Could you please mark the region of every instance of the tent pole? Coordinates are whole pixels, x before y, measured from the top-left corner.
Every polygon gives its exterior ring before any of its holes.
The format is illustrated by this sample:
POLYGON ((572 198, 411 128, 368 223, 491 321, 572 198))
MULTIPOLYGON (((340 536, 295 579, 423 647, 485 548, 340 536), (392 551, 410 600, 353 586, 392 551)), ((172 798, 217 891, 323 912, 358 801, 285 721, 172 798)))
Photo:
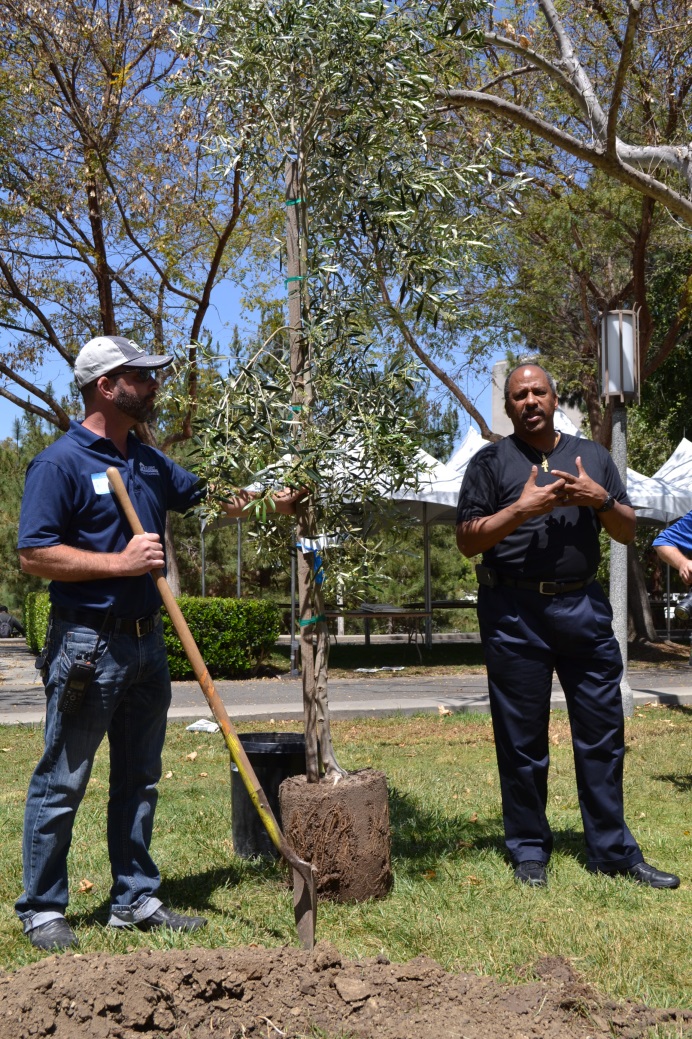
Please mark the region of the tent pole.
POLYGON ((241 540, 241 521, 238 517, 237 522, 237 580, 236 584, 237 594, 237 598, 241 599, 241 586, 242 556, 241 547, 242 549, 241 540))
POLYGON ((300 673, 297 665, 298 653, 298 642, 296 638, 296 551, 295 547, 291 554, 291 596, 290 619, 290 675, 294 676, 300 673))
MULTIPOLYGON (((424 547, 424 560, 425 582, 424 590, 425 608, 426 613, 431 613, 431 568, 429 534, 429 526, 427 514, 427 503, 423 503, 423 525, 424 547)), ((428 650, 432 645, 432 619, 429 615, 425 620, 425 645, 428 650)))
POLYGON ((206 521, 204 516, 200 516, 200 523, 201 555, 201 596, 206 597, 206 571, 205 548, 205 533, 206 521))
POLYGON ((666 567, 666 620, 667 640, 670 641, 671 637, 670 603, 670 566, 667 562, 666 567))

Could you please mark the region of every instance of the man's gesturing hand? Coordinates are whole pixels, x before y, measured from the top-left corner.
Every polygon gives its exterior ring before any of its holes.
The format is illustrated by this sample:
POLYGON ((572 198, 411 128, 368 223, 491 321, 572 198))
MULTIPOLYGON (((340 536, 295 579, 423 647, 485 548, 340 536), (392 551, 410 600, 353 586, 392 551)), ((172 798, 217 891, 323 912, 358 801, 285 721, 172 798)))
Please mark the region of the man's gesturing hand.
POLYGON ((564 485, 558 505, 567 506, 587 506, 598 510, 607 498, 607 491, 588 476, 582 464, 581 457, 576 457, 577 476, 557 470, 551 470, 552 474, 560 479, 564 485))
POLYGON ((134 535, 126 547, 117 557, 120 565, 120 576, 139 576, 158 568, 163 568, 165 564, 164 550, 158 534, 152 533, 145 533, 138 535, 134 535))
MULTIPOLYGON (((559 479, 552 483, 544 486, 538 486, 536 482, 538 470, 537 466, 533 465, 528 479, 517 502, 517 508, 519 512, 528 518, 549 513, 557 506, 564 504, 564 499, 565 479, 559 479)), ((562 477, 566 474, 558 474, 562 477)))

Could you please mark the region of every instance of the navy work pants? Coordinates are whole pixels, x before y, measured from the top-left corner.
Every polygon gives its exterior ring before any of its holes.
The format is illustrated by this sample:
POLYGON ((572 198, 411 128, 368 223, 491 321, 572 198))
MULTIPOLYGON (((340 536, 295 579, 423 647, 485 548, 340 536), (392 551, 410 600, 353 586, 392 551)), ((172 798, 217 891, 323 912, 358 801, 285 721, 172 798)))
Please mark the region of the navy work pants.
POLYGON ((526 860, 549 861, 553 842, 546 815, 549 745, 548 734, 552 677, 555 670, 565 694, 570 721, 579 800, 590 870, 614 873, 642 861, 642 854, 624 821, 622 780, 624 753, 624 724, 620 688, 623 666, 620 652, 612 630, 612 609, 599 584, 595 582, 583 590, 554 596, 504 586, 479 588, 478 615, 488 674, 490 701, 500 779, 506 844, 514 865, 526 860))

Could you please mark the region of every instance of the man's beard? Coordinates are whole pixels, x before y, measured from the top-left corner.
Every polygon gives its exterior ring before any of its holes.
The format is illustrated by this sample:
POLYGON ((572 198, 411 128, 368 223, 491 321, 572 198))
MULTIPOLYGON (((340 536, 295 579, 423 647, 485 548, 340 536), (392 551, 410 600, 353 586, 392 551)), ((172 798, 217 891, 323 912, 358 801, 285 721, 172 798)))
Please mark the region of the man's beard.
POLYGON ((154 397, 142 398, 136 393, 123 388, 122 386, 118 386, 114 398, 115 406, 123 413, 141 423, 146 422, 152 419, 154 415, 154 397))

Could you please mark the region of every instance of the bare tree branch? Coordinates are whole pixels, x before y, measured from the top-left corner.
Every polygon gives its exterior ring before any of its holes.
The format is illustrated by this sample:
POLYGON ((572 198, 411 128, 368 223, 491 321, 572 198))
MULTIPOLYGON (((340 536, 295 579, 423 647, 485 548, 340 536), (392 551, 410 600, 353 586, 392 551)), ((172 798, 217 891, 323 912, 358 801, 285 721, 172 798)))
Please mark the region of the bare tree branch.
POLYGON ((539 4, 558 45, 563 63, 568 71, 569 77, 575 89, 581 97, 596 135, 601 144, 605 143, 607 121, 590 80, 583 67, 577 58, 571 41, 564 28, 554 5, 550 0, 539 0, 539 4))
POLYGON ((0 387, 0 394, 24 410, 27 410, 49 421, 65 431, 69 427, 70 417, 60 406, 55 399, 37 386, 31 383, 10 368, 4 362, 0 361, 0 372, 26 390, 46 403, 53 411, 48 412, 29 402, 21 399, 4 387, 0 387))
MULTIPOLYGON (((576 102, 586 115, 590 115, 583 95, 573 82, 558 65, 550 61, 536 51, 531 48, 522 46, 518 41, 492 33, 484 33, 483 38, 485 43, 495 46, 499 49, 506 50, 521 56, 523 60, 530 61, 536 69, 544 72, 565 89, 576 102)), ((489 84, 482 89, 488 89, 489 84)))
POLYGON ((553 145, 607 173, 616 180, 660 202, 687 224, 692 226, 692 202, 657 179, 627 164, 621 157, 628 155, 635 161, 643 161, 646 154, 655 155, 658 161, 672 166, 687 177, 690 164, 690 149, 669 147, 645 148, 629 148, 618 141, 617 156, 608 155, 599 147, 591 147, 526 109, 496 96, 469 90, 452 90, 446 93, 440 92, 437 111, 447 111, 464 107, 482 111, 530 131, 553 145))
POLYGON ((498 435, 493 433, 483 417, 476 407, 451 378, 430 356, 421 346, 404 319, 398 307, 393 304, 391 300, 384 275, 377 260, 377 275, 381 296, 391 318, 400 332, 408 345, 419 359, 447 388, 460 403, 469 416, 478 424, 481 435, 484 439, 493 442, 502 438, 498 435))
POLYGON ((606 150, 608 154, 615 155, 617 147, 617 137, 616 133, 619 109, 625 84, 626 75, 631 63, 635 38, 641 14, 641 0, 629 0, 628 6, 629 10, 627 24, 608 114, 606 134, 606 150))
POLYGON ((51 344, 65 361, 72 367, 74 362, 71 356, 63 347, 50 321, 36 303, 23 292, 16 281, 10 268, 4 259, 0 256, 0 269, 11 290, 13 298, 20 303, 31 313, 35 316, 44 328, 51 344))

